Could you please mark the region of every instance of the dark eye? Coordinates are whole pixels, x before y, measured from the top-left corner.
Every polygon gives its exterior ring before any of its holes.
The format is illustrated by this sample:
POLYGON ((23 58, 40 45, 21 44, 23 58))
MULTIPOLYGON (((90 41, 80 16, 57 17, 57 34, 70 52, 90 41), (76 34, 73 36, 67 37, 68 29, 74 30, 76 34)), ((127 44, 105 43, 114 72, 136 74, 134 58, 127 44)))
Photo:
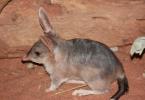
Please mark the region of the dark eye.
POLYGON ((40 56, 40 52, 37 51, 35 52, 36 56, 40 56))

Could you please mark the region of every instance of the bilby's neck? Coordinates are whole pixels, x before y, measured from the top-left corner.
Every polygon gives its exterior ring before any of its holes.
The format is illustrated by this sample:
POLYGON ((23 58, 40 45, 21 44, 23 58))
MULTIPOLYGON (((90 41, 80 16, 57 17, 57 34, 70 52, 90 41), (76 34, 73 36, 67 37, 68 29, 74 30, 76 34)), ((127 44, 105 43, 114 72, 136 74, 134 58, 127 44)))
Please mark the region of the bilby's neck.
POLYGON ((53 72, 54 66, 51 64, 45 63, 44 66, 45 70, 49 73, 47 74, 52 74, 53 72))

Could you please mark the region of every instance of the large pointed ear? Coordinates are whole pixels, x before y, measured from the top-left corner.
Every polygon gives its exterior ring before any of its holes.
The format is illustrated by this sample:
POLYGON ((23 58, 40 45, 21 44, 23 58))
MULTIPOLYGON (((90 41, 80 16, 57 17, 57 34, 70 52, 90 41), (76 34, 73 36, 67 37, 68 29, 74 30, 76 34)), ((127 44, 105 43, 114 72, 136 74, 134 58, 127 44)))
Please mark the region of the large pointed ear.
POLYGON ((46 11, 45 12, 44 8, 40 7, 39 10, 39 22, 43 30, 45 35, 50 36, 55 36, 56 35, 53 31, 53 29, 49 21, 46 11))

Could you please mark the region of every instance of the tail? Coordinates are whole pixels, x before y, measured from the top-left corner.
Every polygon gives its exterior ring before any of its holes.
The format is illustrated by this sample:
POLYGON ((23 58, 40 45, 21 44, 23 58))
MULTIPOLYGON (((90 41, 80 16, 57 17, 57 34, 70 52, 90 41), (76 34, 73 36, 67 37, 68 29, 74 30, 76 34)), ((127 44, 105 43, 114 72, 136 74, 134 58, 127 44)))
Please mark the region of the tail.
POLYGON ((123 78, 118 78, 117 81, 118 86, 118 90, 111 98, 111 100, 119 100, 119 98, 127 92, 129 91, 128 81, 125 75, 124 76, 123 78))

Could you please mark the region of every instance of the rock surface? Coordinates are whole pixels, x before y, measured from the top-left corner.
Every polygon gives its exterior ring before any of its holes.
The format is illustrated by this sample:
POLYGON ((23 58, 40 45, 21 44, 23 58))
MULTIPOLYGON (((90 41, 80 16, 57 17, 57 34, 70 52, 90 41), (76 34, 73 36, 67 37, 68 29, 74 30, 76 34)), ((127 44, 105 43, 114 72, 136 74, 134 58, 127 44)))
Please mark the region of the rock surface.
POLYGON ((100 41, 110 46, 123 45, 132 42, 136 37, 145 35, 145 4, 144 0, 123 0, 119 1, 113 0, 106 1, 108 0, 70 0, 72 1, 66 0, 51 0, 53 1, 45 0, 13 0, 5 7, 0 16, 0 39, 4 41, 7 44, 12 47, 26 45, 31 45, 36 41, 38 40, 39 36, 43 34, 42 30, 40 27, 38 20, 38 8, 41 6, 45 7, 48 13, 51 22, 54 28, 58 33, 62 37, 66 39, 77 38, 75 37, 84 38, 89 38, 95 40, 100 41), (50 4, 50 3, 52 2, 51 6, 50 4))

